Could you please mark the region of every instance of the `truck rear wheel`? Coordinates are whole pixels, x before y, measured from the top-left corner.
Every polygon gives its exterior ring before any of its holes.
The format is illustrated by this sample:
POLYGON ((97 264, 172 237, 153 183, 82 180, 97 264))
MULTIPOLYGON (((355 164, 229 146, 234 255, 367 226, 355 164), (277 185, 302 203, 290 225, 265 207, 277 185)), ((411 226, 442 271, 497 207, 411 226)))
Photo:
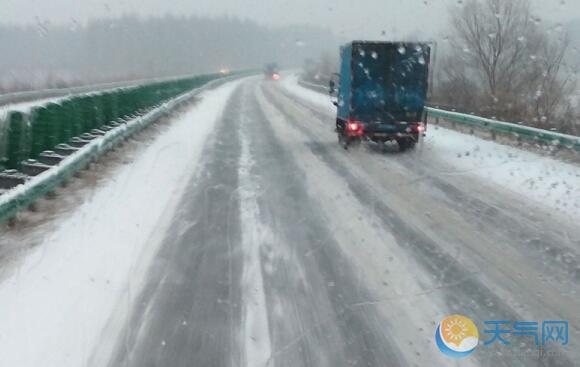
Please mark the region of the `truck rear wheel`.
POLYGON ((403 152, 414 148, 416 144, 416 142, 414 139, 410 138, 405 138, 403 139, 397 139, 397 142, 399 146, 399 151, 403 152))
POLYGON ((340 132, 338 132, 338 143, 347 151, 350 144, 350 138, 344 134, 340 132))
POLYGON ((338 136, 338 141, 341 146, 346 150, 348 150, 350 146, 351 147, 358 147, 361 145, 362 141, 360 138, 356 137, 352 137, 345 134, 341 134, 339 131, 338 136))

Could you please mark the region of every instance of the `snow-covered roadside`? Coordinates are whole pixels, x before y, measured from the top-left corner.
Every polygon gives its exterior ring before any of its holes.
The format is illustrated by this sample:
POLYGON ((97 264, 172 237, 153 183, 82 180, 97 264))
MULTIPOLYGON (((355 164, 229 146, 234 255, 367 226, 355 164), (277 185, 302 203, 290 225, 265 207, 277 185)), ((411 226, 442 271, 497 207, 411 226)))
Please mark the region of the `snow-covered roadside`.
POLYGON ((286 90, 295 95, 302 98, 314 103, 322 109, 326 110, 336 115, 336 108, 332 105, 330 96, 326 94, 320 93, 304 87, 298 84, 298 76, 295 72, 291 74, 284 74, 282 79, 281 79, 280 83, 286 90))
POLYGON ((449 165, 451 170, 441 174, 472 174, 485 181, 503 187, 536 203, 567 215, 576 217, 580 219, 580 167, 524 150, 504 145, 448 129, 431 126, 425 139, 424 154, 433 154, 433 157, 449 165))
MULTIPOLYGON (((451 130, 431 125, 428 129, 422 152, 427 160, 435 159, 449 167, 448 171, 439 174, 457 174, 474 175, 478 178, 507 189, 540 205, 567 215, 580 218, 580 167, 538 154, 451 130)), ((336 111, 327 95, 310 90, 297 84, 297 74, 289 74, 281 81, 282 86, 289 92, 296 96, 309 101, 324 110, 332 113, 336 111)))
POLYGON ((179 199, 200 159, 204 142, 210 133, 227 100, 239 82, 232 82, 201 95, 202 101, 172 124, 170 129, 157 138, 134 162, 119 169, 111 179, 92 196, 78 206, 74 214, 34 252, 25 258, 18 271, 0 284, 0 365, 24 367, 28 366, 59 367, 86 365, 96 344, 113 342, 109 339, 115 336, 115 326, 108 325, 105 336, 104 327, 111 318, 128 311, 141 285, 143 273, 156 250, 179 199))

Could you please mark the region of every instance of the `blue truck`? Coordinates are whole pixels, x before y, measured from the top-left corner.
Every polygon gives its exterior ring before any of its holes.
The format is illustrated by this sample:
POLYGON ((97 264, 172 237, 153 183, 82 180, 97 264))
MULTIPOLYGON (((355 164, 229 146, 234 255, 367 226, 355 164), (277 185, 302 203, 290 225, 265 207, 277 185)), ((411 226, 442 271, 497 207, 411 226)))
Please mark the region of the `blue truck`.
POLYGON ((353 41, 341 47, 340 51, 341 63, 337 81, 331 79, 329 88, 331 95, 336 95, 337 116, 336 127, 339 142, 346 150, 351 145, 366 141, 383 144, 388 141, 396 141, 401 152, 413 148, 425 132, 426 128, 425 102, 427 97, 431 48, 428 43, 353 41))

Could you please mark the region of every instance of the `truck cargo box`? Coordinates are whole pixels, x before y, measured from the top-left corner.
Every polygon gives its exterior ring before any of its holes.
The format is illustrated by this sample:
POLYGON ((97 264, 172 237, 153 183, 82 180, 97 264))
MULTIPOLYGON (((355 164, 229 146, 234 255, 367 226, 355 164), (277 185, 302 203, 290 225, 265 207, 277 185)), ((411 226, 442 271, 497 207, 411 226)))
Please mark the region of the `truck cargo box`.
POLYGON ((352 41, 340 49, 341 62, 339 80, 337 107, 337 129, 346 130, 349 121, 360 125, 354 133, 375 141, 399 140, 408 135, 415 143, 424 128, 423 120, 425 103, 428 91, 429 67, 431 49, 428 43, 398 42, 352 41))

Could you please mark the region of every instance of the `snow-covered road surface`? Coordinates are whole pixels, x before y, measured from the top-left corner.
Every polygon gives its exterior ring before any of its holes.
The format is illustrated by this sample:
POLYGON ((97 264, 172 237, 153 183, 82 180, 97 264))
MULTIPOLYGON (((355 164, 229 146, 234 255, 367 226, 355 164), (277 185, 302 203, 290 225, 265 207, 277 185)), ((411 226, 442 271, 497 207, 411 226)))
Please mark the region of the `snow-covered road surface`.
POLYGON ((69 219, 55 233, 49 234, 43 244, 20 264, 17 271, 0 285, 0 366, 81 366, 91 359, 93 346, 107 347, 119 325, 107 326, 108 321, 118 322, 133 302, 134 293, 139 291, 142 276, 164 235, 165 225, 173 215, 177 203, 201 156, 202 147, 228 97, 236 86, 234 82, 208 94, 202 103, 175 122, 170 130, 161 136, 135 161, 117 171, 108 183, 76 208, 69 219))
MULTIPOLYGON (((278 83, 252 78, 207 92, 203 100, 154 143, 135 164, 120 171, 111 184, 79 207, 79 211, 26 260, 18 273, 0 285, 0 361, 9 360, 8 366, 202 366, 492 366, 574 366, 580 359, 580 284, 580 233, 574 211, 556 210, 561 202, 543 201, 492 177, 496 157, 486 155, 495 143, 457 138, 456 133, 439 128, 415 152, 382 154, 367 148, 345 152, 336 142, 332 109, 322 105, 322 96, 306 92, 290 82, 278 83), (437 323, 450 314, 464 314, 481 326, 484 320, 538 321, 545 320, 569 320, 569 344, 538 359, 531 337, 513 337, 511 346, 480 344, 472 356, 458 362, 445 357, 433 342, 437 323), (147 188, 125 195, 134 180, 142 179, 145 171, 153 177, 147 188), (454 153, 467 150, 479 157, 476 163, 454 153), (136 204, 160 196, 156 205, 136 204), (175 159, 172 169, 162 168, 175 159), (487 167, 485 175, 477 164, 487 167)), ((544 175, 534 159, 519 159, 515 175, 544 175)), ((573 186, 578 169, 566 164, 569 184, 573 186)), ((546 161, 550 171, 562 163, 546 161)), ((510 153, 497 146, 499 155, 510 153)))

